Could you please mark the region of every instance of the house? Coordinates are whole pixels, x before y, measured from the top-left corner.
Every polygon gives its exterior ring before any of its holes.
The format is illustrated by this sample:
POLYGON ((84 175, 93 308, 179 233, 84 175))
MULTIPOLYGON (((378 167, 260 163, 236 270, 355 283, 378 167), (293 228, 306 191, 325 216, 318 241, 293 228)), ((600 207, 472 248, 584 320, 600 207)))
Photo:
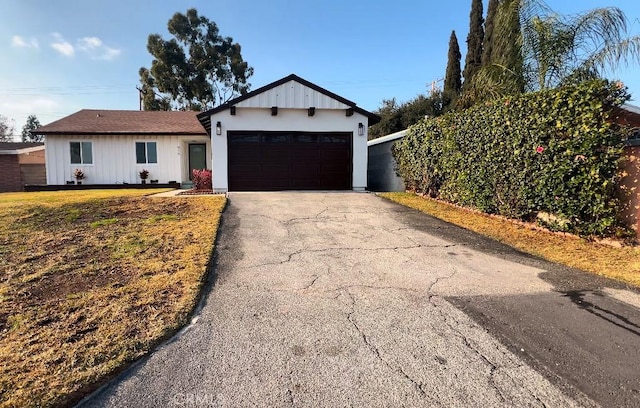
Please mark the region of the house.
POLYGON ((628 104, 624 104, 615 112, 616 116, 616 121, 620 124, 631 127, 634 131, 629 137, 624 152, 625 159, 622 164, 622 176, 621 184, 623 193, 622 200, 624 207, 622 216, 626 223, 634 228, 637 237, 640 241, 640 107, 628 104))
POLYGON ((175 181, 188 185, 193 168, 210 168, 213 172, 213 187, 216 192, 270 190, 347 189, 365 190, 367 180, 367 127, 381 120, 378 116, 358 107, 352 102, 295 75, 290 75, 205 112, 176 112, 83 110, 38 129, 38 133, 46 135, 47 157, 47 184, 60 185, 72 182, 75 169, 81 169, 86 176, 84 184, 108 184, 139 183, 138 173, 144 168, 150 172, 149 178, 164 183, 175 181))
POLYGON ((381 120, 378 116, 360 108, 354 103, 295 75, 290 75, 199 115, 198 118, 211 137, 211 144, 214 152, 213 163, 213 183, 215 191, 264 190, 350 189, 365 190, 367 185, 367 128, 381 120))
POLYGON ((371 191, 386 192, 392 192, 405 191, 405 187, 403 179, 396 174, 396 163, 392 153, 392 148, 395 143, 406 135, 407 129, 401 131, 368 141, 368 173, 367 178, 368 187, 371 191))
POLYGON ((45 173, 45 148, 44 143, 26 143, 0 142, 0 175, 0 192, 19 191, 23 191, 25 185, 38 184, 44 184, 46 180, 45 173))
POLYGON ((149 179, 165 183, 172 181, 189 182, 192 168, 208 168, 211 161, 211 149, 210 138, 197 120, 195 112, 92 110, 85 109, 47 125, 38 129, 38 134, 45 134, 47 173, 47 185, 61 185, 73 183, 75 169, 80 169, 85 175, 84 184, 108 185, 113 184, 133 184, 140 183, 139 172, 144 169, 149 171, 149 179))

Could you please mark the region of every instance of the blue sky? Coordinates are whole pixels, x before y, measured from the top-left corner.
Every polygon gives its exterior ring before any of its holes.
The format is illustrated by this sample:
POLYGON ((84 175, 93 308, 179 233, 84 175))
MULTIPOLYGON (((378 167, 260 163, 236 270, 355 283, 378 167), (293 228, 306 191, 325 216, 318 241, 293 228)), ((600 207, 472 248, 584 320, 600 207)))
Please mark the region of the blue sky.
MULTIPOLYGON (((75 0, 0 0, 0 114, 15 121, 16 134, 20 133, 28 114, 35 114, 44 125, 83 108, 138 109, 138 68, 150 66, 151 58, 145 47, 148 34, 158 33, 168 38, 166 23, 173 14, 195 8, 203 15, 216 22, 222 35, 232 37, 242 45, 243 56, 256 71, 250 81, 254 89, 293 73, 349 99, 368 110, 376 110, 383 99, 394 97, 399 101, 405 101, 427 90, 431 81, 442 78, 445 70, 449 35, 452 29, 456 30, 464 58, 471 0, 426 1, 416 0, 379 1, 375 0, 328 0, 316 1, 272 0, 268 1, 250 0, 121 0, 99 1, 75 0)), ((624 11, 631 23, 631 33, 640 35, 640 3, 636 0, 549 0, 548 4, 559 13, 573 13, 597 7, 616 6, 624 11)), ((622 80, 630 89, 636 100, 640 100, 640 66, 614 72, 610 77, 622 80)))

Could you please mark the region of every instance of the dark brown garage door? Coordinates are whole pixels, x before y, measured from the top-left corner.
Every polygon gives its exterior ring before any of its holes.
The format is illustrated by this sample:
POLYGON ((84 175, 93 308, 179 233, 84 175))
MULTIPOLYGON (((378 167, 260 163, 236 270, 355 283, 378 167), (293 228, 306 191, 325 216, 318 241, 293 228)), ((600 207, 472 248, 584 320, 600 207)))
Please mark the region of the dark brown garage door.
POLYGON ((228 159, 229 191, 314 190, 343 190, 352 188, 352 133, 257 132, 234 131, 228 133, 228 159))

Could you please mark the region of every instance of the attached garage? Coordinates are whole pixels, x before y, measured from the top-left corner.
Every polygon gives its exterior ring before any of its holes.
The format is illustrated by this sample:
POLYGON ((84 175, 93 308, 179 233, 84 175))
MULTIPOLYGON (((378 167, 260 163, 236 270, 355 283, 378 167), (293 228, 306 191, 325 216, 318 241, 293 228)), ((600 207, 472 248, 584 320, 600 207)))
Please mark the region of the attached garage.
POLYGON ((228 158, 229 190, 234 191, 312 190, 343 190, 352 188, 352 133, 338 132, 250 132, 235 131, 228 133, 228 158))
POLYGON ((215 191, 340 190, 365 190, 367 180, 367 127, 379 121, 379 117, 358 107, 354 103, 294 75, 291 75, 198 115, 199 120, 211 136, 212 153, 213 185, 215 191))

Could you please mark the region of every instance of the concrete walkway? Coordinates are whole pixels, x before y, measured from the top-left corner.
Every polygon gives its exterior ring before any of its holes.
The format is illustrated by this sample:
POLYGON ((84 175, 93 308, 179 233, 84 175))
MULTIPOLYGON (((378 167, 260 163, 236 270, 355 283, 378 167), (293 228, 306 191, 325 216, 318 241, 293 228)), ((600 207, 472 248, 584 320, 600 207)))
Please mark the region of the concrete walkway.
POLYGON ((534 259, 486 239, 366 193, 231 193, 220 231, 215 282, 197 319, 185 332, 89 400, 83 406, 121 407, 202 406, 336 407, 515 406, 583 406, 640 404, 640 395, 632 388, 640 383, 638 373, 640 342, 633 326, 640 323, 639 310, 618 299, 637 301, 638 295, 617 285, 534 259), (627 321, 600 318, 576 297, 624 317, 627 321), (572 287, 590 284, 587 292, 569 297, 557 285, 572 287), (592 358, 575 379, 563 372, 563 365, 572 369, 588 360, 592 358), (547 327, 557 330, 557 342, 547 336, 547 327))

